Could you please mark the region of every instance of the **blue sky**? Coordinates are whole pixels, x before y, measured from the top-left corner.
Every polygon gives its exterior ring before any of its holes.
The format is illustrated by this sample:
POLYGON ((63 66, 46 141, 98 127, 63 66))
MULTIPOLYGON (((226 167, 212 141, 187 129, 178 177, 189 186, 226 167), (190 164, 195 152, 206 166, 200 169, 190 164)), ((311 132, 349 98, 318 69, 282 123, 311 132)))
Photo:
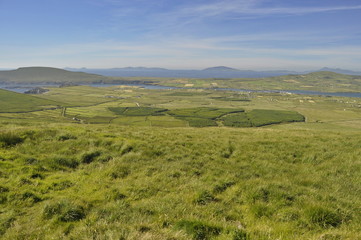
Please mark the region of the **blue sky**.
POLYGON ((325 66, 361 70, 361 0, 355 0, 181 0, 31 0, 0 0, 0 68, 14 68, 28 66, 75 67, 102 68, 135 66, 162 67, 173 69, 198 69, 222 65, 242 69, 281 69, 300 70, 317 69, 325 66))

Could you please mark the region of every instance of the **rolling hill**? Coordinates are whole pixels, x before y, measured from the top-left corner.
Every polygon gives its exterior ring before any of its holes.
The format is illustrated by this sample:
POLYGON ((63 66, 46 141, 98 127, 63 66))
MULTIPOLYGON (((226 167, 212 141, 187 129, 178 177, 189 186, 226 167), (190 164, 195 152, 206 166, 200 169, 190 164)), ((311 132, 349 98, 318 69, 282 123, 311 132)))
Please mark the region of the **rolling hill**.
POLYGON ((54 83, 74 82, 78 83, 83 82, 100 82, 105 80, 109 78, 99 75, 80 72, 73 72, 61 69, 45 67, 27 67, 25 68, 21 68, 14 70, 0 71, 0 82, 4 82, 21 83, 54 83))
POLYGON ((60 103, 50 100, 40 98, 33 96, 13 92, 1 89, 0 90, 0 112, 3 113, 9 112, 13 113, 18 112, 27 112, 41 110, 46 109, 57 108, 60 104, 60 103))
MULTIPOLYGON (((0 71, 0 83, 11 84, 50 83, 73 83, 77 84, 98 83, 110 83, 127 84, 131 83, 150 84, 169 86, 183 87, 187 84, 192 84, 192 87, 204 88, 208 88, 216 86, 219 88, 233 88, 259 90, 306 90, 330 92, 361 92, 361 76, 341 74, 330 71, 321 71, 304 74, 289 74, 280 76, 251 78, 235 78, 231 73, 239 71, 234 70, 230 70, 226 67, 221 67, 211 68, 207 70, 201 70, 196 72, 207 72, 206 78, 185 78, 181 73, 177 78, 161 77, 155 77, 151 74, 160 72, 145 71, 143 76, 134 77, 139 73, 137 71, 133 72, 133 77, 120 77, 115 72, 112 78, 110 75, 105 76, 91 73, 69 71, 61 69, 45 67, 28 67, 15 70, 0 71), (228 76, 219 78, 217 76, 228 76), (218 69, 214 72, 212 69, 218 69)), ((168 70, 162 70, 164 73, 168 70)))

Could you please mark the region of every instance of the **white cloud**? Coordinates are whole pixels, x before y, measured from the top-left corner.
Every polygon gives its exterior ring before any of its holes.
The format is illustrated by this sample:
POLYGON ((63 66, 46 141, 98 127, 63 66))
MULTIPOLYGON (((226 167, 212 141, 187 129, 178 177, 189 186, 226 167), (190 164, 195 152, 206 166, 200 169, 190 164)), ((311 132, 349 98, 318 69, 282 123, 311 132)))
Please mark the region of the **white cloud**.
POLYGON ((33 65, 39 65, 59 67, 113 67, 136 66, 178 68, 201 68, 219 65, 225 65, 237 68, 265 69, 274 68, 284 69, 289 68, 313 68, 327 66, 334 66, 357 69, 359 65, 359 56, 361 56, 361 46, 353 46, 314 48, 296 48, 292 49, 259 47, 225 46, 221 44, 224 39, 220 41, 205 39, 170 39, 159 42, 144 44, 129 43, 114 41, 110 41, 80 44, 72 44, 49 47, 21 47, 23 48, 4 46, 0 46, 0 50, 3 54, 0 58, 0 67, 17 67, 33 65))
POLYGON ((275 15, 282 14, 286 15, 303 14, 318 13, 323 12, 338 11, 357 10, 361 9, 361 5, 347 6, 341 6, 319 7, 299 7, 295 8, 279 7, 268 7, 270 8, 259 7, 259 5, 262 1, 257 0, 237 1, 232 0, 230 1, 220 1, 208 4, 198 6, 190 8, 186 8, 179 11, 180 15, 184 14, 189 15, 205 17, 222 15, 231 13, 249 15, 275 15))

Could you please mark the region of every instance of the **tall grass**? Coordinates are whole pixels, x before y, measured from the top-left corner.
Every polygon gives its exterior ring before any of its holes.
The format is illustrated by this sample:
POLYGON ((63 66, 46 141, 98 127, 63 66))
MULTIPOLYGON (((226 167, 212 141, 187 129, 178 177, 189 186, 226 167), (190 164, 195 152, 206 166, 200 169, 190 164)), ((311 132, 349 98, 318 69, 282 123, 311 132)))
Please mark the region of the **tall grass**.
POLYGON ((123 127, 108 125, 65 125, 55 124, 47 126, 20 126, 13 131, 19 136, 26 136, 23 142, 0 149, 0 234, 2 239, 219 239, 300 239, 359 239, 361 222, 360 212, 361 199, 359 185, 360 173, 360 141, 358 132, 343 132, 324 130, 285 130, 246 128, 192 128, 170 129, 150 127, 123 127))

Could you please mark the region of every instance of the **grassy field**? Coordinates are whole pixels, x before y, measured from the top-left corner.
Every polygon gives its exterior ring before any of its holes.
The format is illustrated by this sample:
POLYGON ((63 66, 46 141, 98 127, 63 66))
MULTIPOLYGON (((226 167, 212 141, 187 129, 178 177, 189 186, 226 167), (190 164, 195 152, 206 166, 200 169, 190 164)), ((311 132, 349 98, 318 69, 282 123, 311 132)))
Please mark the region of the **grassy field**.
POLYGON ((224 79, 161 79, 157 81, 153 80, 155 83, 158 82, 163 85, 182 87, 205 88, 235 88, 242 89, 265 90, 308 90, 330 92, 361 92, 361 76, 357 76, 334 73, 335 72, 316 72, 302 75, 288 75, 275 77, 259 78, 246 78, 224 79))
POLYGON ((37 97, 23 94, 16 93, 9 91, 1 89, 0 90, 0 113, 17 112, 25 112, 34 111, 52 108, 56 108, 62 104, 62 103, 51 100, 46 100, 42 98, 37 97))
POLYGON ((123 127, 115 125, 87 125, 51 124, 44 126, 33 124, 25 125, 3 124, 0 139, 1 172, 0 197, 1 210, 0 217, 0 233, 2 239, 307 239, 360 239, 360 207, 360 132, 331 130, 294 129, 184 128, 131 127, 123 127))
POLYGON ((59 109, 19 113, 9 112, 0 114, 0 239, 154 239, 205 240, 210 239, 255 240, 348 240, 361 239, 361 168, 361 99, 351 98, 309 96, 269 93, 239 93, 209 90, 149 90, 128 87, 96 88, 76 86, 78 87, 54 88, 35 99, 48 102, 62 102, 59 109))

